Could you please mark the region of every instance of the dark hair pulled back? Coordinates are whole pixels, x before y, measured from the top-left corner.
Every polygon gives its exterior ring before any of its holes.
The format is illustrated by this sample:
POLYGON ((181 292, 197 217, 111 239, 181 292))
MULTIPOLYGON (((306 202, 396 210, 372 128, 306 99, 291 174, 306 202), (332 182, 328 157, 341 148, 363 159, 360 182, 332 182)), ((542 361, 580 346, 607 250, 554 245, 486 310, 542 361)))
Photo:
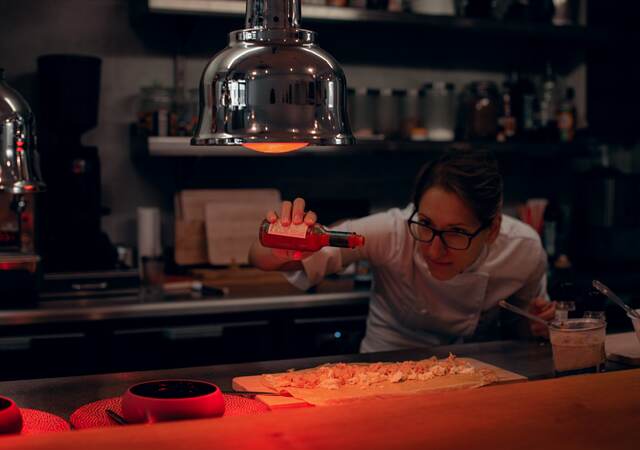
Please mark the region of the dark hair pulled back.
POLYGON ((457 194, 473 211, 482 225, 487 225, 500 213, 503 195, 503 183, 495 157, 491 152, 483 150, 461 149, 449 149, 440 158, 423 166, 419 173, 414 186, 413 203, 416 210, 424 193, 429 189, 437 186, 449 192, 457 194))

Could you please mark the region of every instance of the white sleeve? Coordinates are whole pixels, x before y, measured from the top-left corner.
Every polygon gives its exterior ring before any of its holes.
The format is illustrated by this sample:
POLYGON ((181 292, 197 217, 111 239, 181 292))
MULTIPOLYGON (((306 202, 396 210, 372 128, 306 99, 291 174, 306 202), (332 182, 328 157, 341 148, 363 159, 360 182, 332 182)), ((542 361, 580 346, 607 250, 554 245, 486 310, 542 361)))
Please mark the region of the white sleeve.
POLYGON ((344 264, 341 249, 333 247, 325 247, 301 261, 304 270, 287 272, 284 274, 290 283, 302 290, 306 290, 318 283, 327 275, 338 272, 349 264, 344 264))
POLYGON ((388 212, 380 213, 353 220, 347 220, 334 228, 337 230, 354 232, 365 236, 365 243, 363 247, 352 249, 325 247, 301 261, 304 270, 288 272, 284 275, 292 284, 301 289, 305 290, 318 283, 327 275, 338 272, 357 260, 367 259, 373 267, 385 264, 396 253, 398 237, 395 231, 397 223, 401 218, 398 210, 393 210, 388 212))
POLYGON ((528 305, 534 299, 539 297, 549 299, 547 291, 547 255, 539 241, 533 241, 534 245, 528 250, 530 251, 534 262, 531 270, 523 285, 514 295, 519 304, 528 305))

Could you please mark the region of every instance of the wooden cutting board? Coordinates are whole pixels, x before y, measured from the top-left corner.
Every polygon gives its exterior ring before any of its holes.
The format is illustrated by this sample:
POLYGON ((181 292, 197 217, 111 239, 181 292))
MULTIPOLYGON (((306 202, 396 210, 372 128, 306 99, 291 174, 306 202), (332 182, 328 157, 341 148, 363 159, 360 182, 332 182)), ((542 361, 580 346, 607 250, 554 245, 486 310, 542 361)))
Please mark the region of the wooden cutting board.
MULTIPOLYGON (((314 393, 307 396, 307 401, 293 397, 279 396, 255 396, 272 409, 278 409, 317 406, 361 399, 367 397, 381 398, 385 397, 438 392, 463 389, 469 389, 478 387, 478 380, 476 376, 469 376, 460 374, 450 376, 436 377, 427 381, 406 381, 402 383, 394 383, 381 388, 373 387, 369 390, 365 390, 358 387, 351 387, 345 388, 350 392, 343 392, 338 399, 335 390, 316 388, 314 393)), ((519 374, 470 358, 458 358, 462 360, 470 362, 475 368, 480 369, 484 368, 493 370, 499 379, 495 384, 502 384, 525 381, 527 378, 519 374)), ((275 392, 264 384, 262 375, 237 377, 232 380, 233 389, 238 390, 275 392)))
MULTIPOLYGON (((213 224, 213 230, 208 230, 205 224, 207 207, 209 204, 215 219, 216 204, 224 211, 226 204, 237 205, 254 205, 255 210, 259 215, 258 220, 252 225, 256 234, 260 220, 269 209, 280 207, 280 194, 278 190, 272 189, 215 189, 213 190, 186 190, 176 193, 174 197, 175 227, 175 260, 180 265, 190 265, 211 263, 218 265, 228 265, 232 263, 227 256, 229 248, 235 248, 236 255, 241 253, 238 249, 237 239, 231 235, 236 241, 221 250, 216 249, 221 245, 226 245, 225 234, 229 228, 224 224, 213 224), (212 247, 207 241, 208 237, 207 233, 217 240, 217 245, 213 244, 213 257, 209 257, 212 247), (218 231, 222 227, 223 233, 218 231)), ((246 255, 242 261, 236 261, 237 265, 245 262, 246 255)))
POLYGON ((207 263, 206 231, 205 226, 203 221, 191 221, 175 220, 175 245, 174 256, 175 260, 178 265, 188 265, 203 264, 207 263))
MULTIPOLYGON (((176 194, 175 203, 176 214, 181 220, 188 221, 205 221, 205 211, 206 205, 210 203, 223 202, 244 203, 251 202, 258 205, 263 204, 267 208, 266 204, 274 200, 279 201, 280 197, 279 191, 275 189, 213 189, 211 190, 184 190, 176 194)), ((265 208, 263 214, 267 212, 265 208)))
POLYGON ((208 262, 212 265, 239 265, 248 264, 248 253, 252 244, 258 237, 259 227, 264 218, 265 214, 268 210, 277 210, 280 206, 280 199, 278 194, 269 199, 261 198, 243 202, 214 202, 206 204, 205 215, 205 221, 208 262))

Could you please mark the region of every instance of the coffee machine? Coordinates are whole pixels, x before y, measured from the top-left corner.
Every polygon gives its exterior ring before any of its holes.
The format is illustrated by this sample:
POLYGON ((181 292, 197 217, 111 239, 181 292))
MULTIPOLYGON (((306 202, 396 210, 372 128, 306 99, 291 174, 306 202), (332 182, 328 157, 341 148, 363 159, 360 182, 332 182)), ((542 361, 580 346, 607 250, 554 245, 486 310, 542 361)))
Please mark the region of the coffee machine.
POLYGON ((0 68, 0 301, 3 306, 12 303, 24 304, 36 299, 40 274, 40 265, 39 244, 36 233, 39 217, 39 197, 46 187, 40 174, 38 153, 36 149, 36 136, 35 117, 28 103, 19 93, 8 85, 4 78, 4 70, 0 68))
POLYGON ((42 170, 48 187, 44 202, 44 209, 47 219, 47 231, 43 236, 44 268, 47 273, 99 271, 115 269, 117 262, 117 253, 106 234, 101 229, 101 217, 107 210, 101 206, 101 185, 100 162, 97 147, 81 145, 81 135, 97 126, 100 85, 101 59, 93 56, 66 54, 41 55, 37 61, 39 106, 37 110, 41 125, 39 131, 39 147, 42 160, 42 170))

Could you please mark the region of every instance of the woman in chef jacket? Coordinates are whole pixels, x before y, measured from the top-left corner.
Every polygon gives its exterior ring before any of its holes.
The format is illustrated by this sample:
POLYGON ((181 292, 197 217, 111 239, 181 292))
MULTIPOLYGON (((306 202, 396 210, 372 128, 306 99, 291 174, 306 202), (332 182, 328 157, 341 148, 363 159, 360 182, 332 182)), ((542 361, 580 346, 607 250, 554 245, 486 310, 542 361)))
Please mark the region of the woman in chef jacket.
MULTIPOLYGON (((487 151, 451 150, 422 169, 415 183, 413 202, 404 209, 394 209, 341 223, 337 229, 355 232, 365 236, 365 245, 355 249, 325 247, 316 252, 301 255, 290 251, 265 248, 256 240, 250 251, 250 261, 262 270, 284 270, 290 282, 305 290, 321 281, 325 275, 338 272, 357 260, 369 260, 374 282, 365 337, 361 344, 361 351, 366 352, 460 343, 466 338, 476 339, 497 322, 500 299, 509 299, 528 308, 530 312, 546 320, 554 318, 555 304, 548 301, 546 286, 546 256, 537 233, 527 225, 501 213, 503 192, 502 181, 495 159, 487 151)), ((317 220, 316 213, 305 210, 305 200, 298 198, 292 202, 284 201, 279 212, 271 211, 265 216, 271 223, 279 219, 283 225, 305 223, 312 226, 317 220)), ((528 326, 531 335, 545 336, 546 328, 533 321, 528 326)))

